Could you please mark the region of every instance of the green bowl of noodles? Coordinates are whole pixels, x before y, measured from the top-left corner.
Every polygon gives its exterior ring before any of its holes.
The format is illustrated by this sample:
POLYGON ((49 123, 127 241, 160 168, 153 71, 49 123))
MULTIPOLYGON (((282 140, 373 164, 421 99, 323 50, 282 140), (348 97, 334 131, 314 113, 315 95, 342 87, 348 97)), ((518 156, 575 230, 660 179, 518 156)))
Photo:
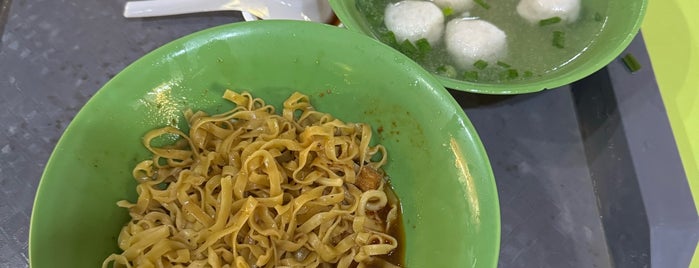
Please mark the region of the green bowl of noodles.
POLYGON ((522 94, 560 87, 581 79, 601 69, 621 54, 638 32, 647 6, 647 0, 505 0, 501 1, 483 0, 411 0, 398 4, 402 0, 330 0, 331 7, 341 21, 348 29, 365 34, 382 42, 407 55, 439 79, 444 86, 457 90, 488 94, 522 94), (491 27, 482 27, 476 22, 488 22, 491 27), (403 9, 395 8, 407 2, 413 6, 402 5, 403 9))
POLYGON ((391 187, 401 205, 403 237, 396 238, 402 251, 391 254, 407 267, 496 267, 499 252, 500 226, 497 191, 488 158, 476 132, 463 111, 437 79, 403 55, 363 35, 335 27, 308 22, 260 21, 226 25, 198 32, 165 45, 127 67, 97 92, 70 123, 50 158, 38 189, 31 221, 29 250, 31 267, 100 267, 105 260, 141 258, 140 266, 148 261, 214 266, 252 260, 269 267, 281 257, 354 260, 366 257, 389 241, 336 230, 357 230, 358 234, 384 227, 366 225, 379 215, 380 197, 368 197, 358 216, 337 212, 313 215, 305 204, 320 206, 334 202, 333 208, 342 209, 358 202, 357 187, 345 184, 354 175, 359 182, 366 167, 385 173, 391 183, 368 187, 391 187), (343 159, 349 152, 361 159, 353 164, 323 169, 322 159, 343 159), (251 132, 261 138, 278 137, 277 147, 248 140, 251 132), (321 136, 336 143, 310 143, 296 149, 297 145, 321 136), (275 109, 280 121, 256 121, 275 109), (261 232, 260 227, 278 224, 289 227, 261 232), (310 126, 320 123, 334 126, 332 132, 310 126), (220 167, 221 160, 246 164, 220 167), (296 195, 317 194, 303 203, 296 195), (224 158, 208 151, 235 152, 224 158), (295 234, 284 242, 277 240, 289 231, 295 234), (298 162, 310 150, 323 150, 298 162), (298 244, 297 251, 275 254, 298 244), (164 202, 179 203, 183 208, 164 206, 164 202), (220 174, 207 179, 199 175, 211 172, 220 174), (214 248, 234 243, 238 249, 214 248), (290 228, 292 219, 305 224, 290 228), (300 142, 283 141, 297 135, 300 142), (312 185, 329 188, 305 190, 312 185), (352 239, 333 240, 342 234, 352 239), (236 151, 237 146, 257 149, 236 151), (191 248, 197 240, 205 246, 191 248), (313 183, 304 180, 315 174, 313 183), (240 121, 252 124, 241 128, 240 121), (302 126, 305 132, 291 131, 302 126), (233 133, 244 128, 247 134, 233 133), (317 134, 305 133, 316 128, 317 134), (350 225, 344 219, 355 219, 350 225), (254 249, 265 246, 267 251, 254 249))

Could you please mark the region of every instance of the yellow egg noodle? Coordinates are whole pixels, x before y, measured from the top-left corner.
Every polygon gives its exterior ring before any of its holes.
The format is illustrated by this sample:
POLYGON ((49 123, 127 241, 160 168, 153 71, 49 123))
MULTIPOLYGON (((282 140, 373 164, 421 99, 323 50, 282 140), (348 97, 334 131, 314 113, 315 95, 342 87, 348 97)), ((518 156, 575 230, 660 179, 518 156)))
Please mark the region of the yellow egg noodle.
POLYGON ((147 132, 142 143, 154 154, 152 160, 141 161, 133 170, 133 176, 138 182, 136 204, 121 200, 117 205, 128 209, 132 219, 122 228, 117 243, 123 253, 110 255, 101 267, 387 267, 397 267, 377 256, 389 254, 397 247, 398 241, 388 233, 398 219, 399 202, 388 188, 381 167, 385 164, 387 155, 383 145, 370 146, 371 130, 367 124, 345 123, 313 108, 308 97, 297 92, 284 101, 281 115, 275 114, 275 108, 246 92, 238 93, 227 90, 222 97, 238 105, 232 111, 210 116, 203 112, 184 112, 190 127, 188 135, 173 127, 165 127, 147 132), (165 135, 175 135, 182 137, 174 145, 159 147, 152 146, 153 140, 165 135), (372 186, 371 177, 380 178, 372 186))

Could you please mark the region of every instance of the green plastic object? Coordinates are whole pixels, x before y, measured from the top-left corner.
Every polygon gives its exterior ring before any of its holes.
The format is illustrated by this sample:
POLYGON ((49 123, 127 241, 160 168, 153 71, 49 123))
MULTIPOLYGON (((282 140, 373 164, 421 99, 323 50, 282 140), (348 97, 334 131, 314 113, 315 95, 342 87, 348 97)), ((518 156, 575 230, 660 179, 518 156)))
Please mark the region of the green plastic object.
POLYGON ((316 108, 349 122, 367 122, 373 126, 375 141, 384 144, 388 151, 390 160, 386 168, 404 210, 403 222, 406 233, 406 263, 408 267, 496 267, 500 240, 500 218, 496 186, 487 156, 475 130, 461 108, 436 79, 403 55, 365 36, 345 29, 309 22, 275 21, 256 21, 221 26, 193 34, 165 45, 132 64, 106 84, 82 109, 68 127, 49 160, 39 186, 31 220, 30 241, 30 261, 33 268, 58 267, 98 267, 109 254, 118 252, 117 239, 120 229, 129 219, 126 210, 115 206, 119 199, 135 200, 135 182, 130 175, 135 163, 150 157, 140 142, 147 130, 174 123, 184 127, 181 111, 187 108, 217 112, 232 108, 231 104, 221 98, 225 89, 246 90, 278 107, 294 90, 307 94, 316 108))
MULTIPOLYGON (((638 32, 647 7, 647 0, 609 0, 604 28, 585 52, 581 54, 577 59, 557 70, 538 76, 532 76, 527 78, 497 83, 478 83, 455 79, 435 74, 441 83, 448 88, 475 93, 492 94, 524 94, 563 86, 581 79, 601 69, 615 59, 627 47, 638 32)), ((341 21, 348 29, 362 33, 377 39, 372 32, 368 23, 357 8, 356 4, 357 0, 329 0, 334 11, 341 21)))

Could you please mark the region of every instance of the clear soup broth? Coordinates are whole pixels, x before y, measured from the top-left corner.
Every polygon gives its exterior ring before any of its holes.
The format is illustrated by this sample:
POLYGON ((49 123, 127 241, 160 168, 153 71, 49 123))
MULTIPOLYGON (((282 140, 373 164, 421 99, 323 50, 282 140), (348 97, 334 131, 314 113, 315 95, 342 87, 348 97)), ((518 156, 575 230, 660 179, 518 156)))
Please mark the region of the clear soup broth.
MULTIPOLYGON (((520 16, 516 8, 520 0, 477 1, 467 17, 476 17, 492 23, 507 34, 507 55, 495 64, 473 66, 463 69, 457 67, 446 50, 443 41, 437 44, 411 43, 396 41, 394 35, 384 25, 384 11, 389 4, 400 2, 395 0, 357 0, 357 8, 364 15, 374 35, 381 41, 393 47, 410 57, 432 73, 456 79, 477 82, 494 83, 511 80, 518 80, 553 72, 573 61, 589 47, 604 28, 608 4, 606 0, 582 0, 580 14, 577 20, 569 23, 561 22, 545 25, 531 23, 520 16), (477 2, 486 3, 486 8, 477 2)), ((445 24, 453 19, 465 17, 461 14, 449 14, 449 10, 443 10, 445 14, 445 24)))

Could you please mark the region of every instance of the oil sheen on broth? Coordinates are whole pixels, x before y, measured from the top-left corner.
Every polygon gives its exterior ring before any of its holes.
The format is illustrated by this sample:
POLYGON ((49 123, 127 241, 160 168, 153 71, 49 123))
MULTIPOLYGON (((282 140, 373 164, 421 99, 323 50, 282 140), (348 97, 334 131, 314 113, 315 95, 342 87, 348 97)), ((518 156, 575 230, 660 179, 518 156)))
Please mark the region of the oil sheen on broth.
MULTIPOLYGON (((568 23, 562 21, 547 25, 531 23, 520 16, 517 11, 517 5, 521 0, 477 1, 469 11, 467 16, 482 19, 495 25, 507 34, 507 54, 496 64, 491 62, 487 66, 459 68, 445 49, 444 40, 426 48, 425 43, 415 42, 410 45, 395 39, 393 33, 388 30, 384 23, 384 11, 388 5, 399 2, 395 0, 357 0, 357 8, 365 17, 374 35, 383 42, 388 44, 415 60, 430 72, 461 80, 484 82, 496 82, 506 80, 515 80, 555 71, 573 61, 591 45, 604 27, 608 3, 604 0, 581 0, 579 16, 576 21, 568 23), (486 8, 480 3, 485 3, 486 8)), ((464 17, 464 14, 443 9, 445 15, 444 24, 456 18, 464 17)))

